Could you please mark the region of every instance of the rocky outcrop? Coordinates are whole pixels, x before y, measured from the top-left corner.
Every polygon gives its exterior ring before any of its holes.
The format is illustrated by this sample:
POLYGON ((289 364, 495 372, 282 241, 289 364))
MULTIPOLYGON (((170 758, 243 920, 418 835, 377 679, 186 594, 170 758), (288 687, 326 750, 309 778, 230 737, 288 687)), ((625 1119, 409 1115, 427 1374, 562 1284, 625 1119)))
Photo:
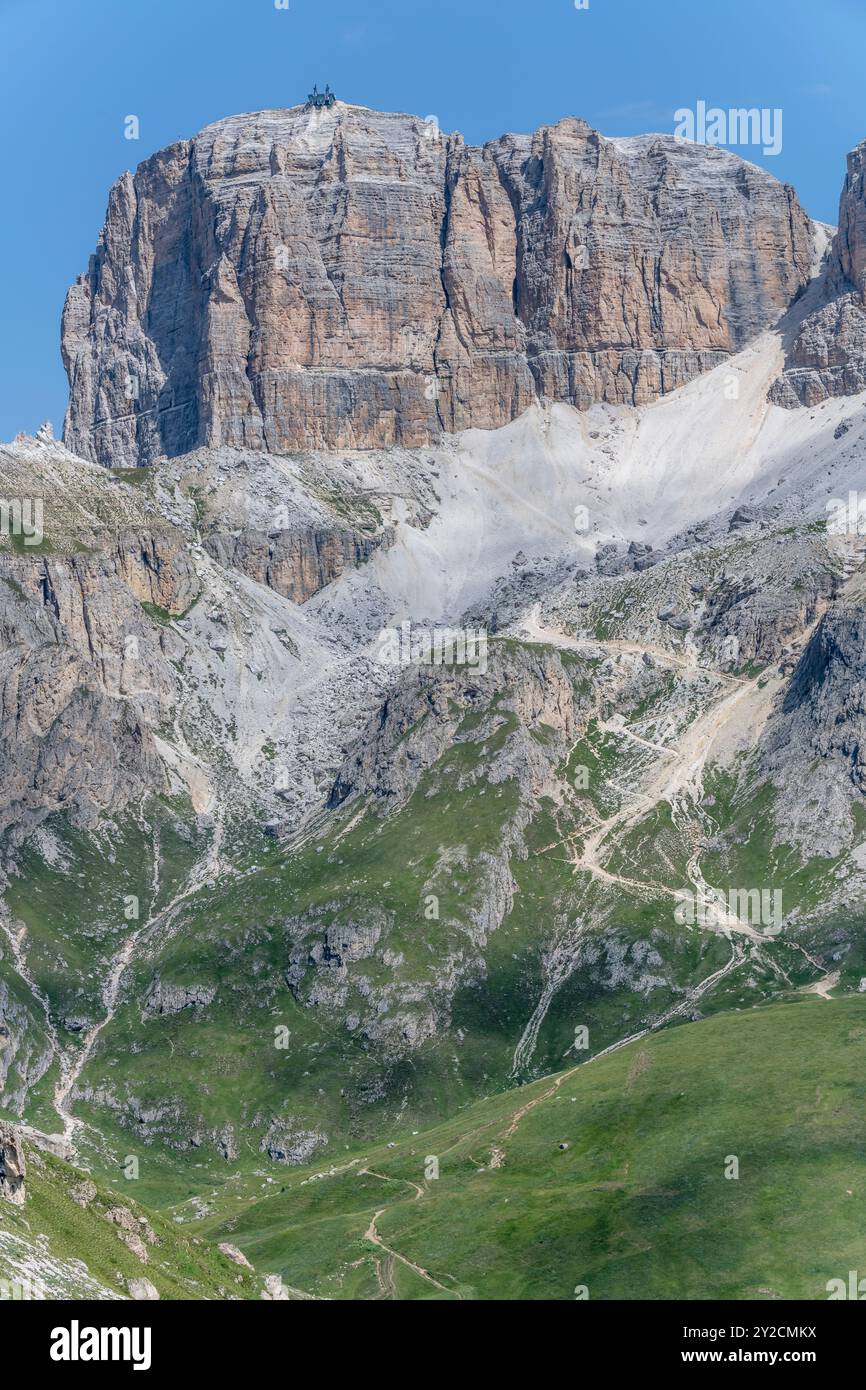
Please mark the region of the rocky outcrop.
POLYGON ((393 541, 394 533, 391 527, 374 535, 366 535, 351 529, 306 528, 302 530, 285 530, 266 533, 253 530, 243 530, 236 534, 212 533, 204 540, 207 552, 223 566, 237 569, 296 603, 302 604, 340 576, 345 570, 365 563, 378 548, 387 548, 393 541))
POLYGON ((254 1267, 240 1249, 234 1244, 227 1242, 219 1242, 218 1247, 219 1251, 234 1263, 253 1271, 254 1267))
POLYGON ((281 1276, 277 1274, 271 1274, 264 1277, 264 1287, 261 1294, 262 1299, 268 1301, 291 1301, 291 1297, 287 1289, 283 1286, 281 1276))
POLYGON ((23 1205, 25 1201, 25 1187, 26 1163, 19 1135, 13 1126, 0 1122, 0 1199, 4 1200, 16 1205, 23 1205))
POLYGON ((135 598, 174 615, 182 614, 198 596, 198 586, 188 550, 179 536, 168 531, 145 533, 126 531, 118 535, 103 564, 113 576, 123 581, 135 598))
POLYGON ((850 842, 855 824, 851 804, 866 795, 866 614, 861 605, 842 601, 831 608, 821 620, 796 667, 781 704, 769 724, 760 746, 761 763, 781 792, 776 809, 778 838, 801 845, 808 856, 837 854, 850 842))
POLYGON ((126 1280, 130 1298, 139 1301, 160 1301, 160 1293, 153 1283, 148 1279, 141 1277, 126 1280))
POLYGON ((95 1184, 89 1179, 83 1179, 70 1189, 70 1197, 77 1205, 85 1209, 97 1198, 98 1192, 95 1184))
POLYGON ((145 593, 166 599, 180 581, 167 578, 150 543, 126 540, 111 554, 0 561, 0 749, 4 770, 0 815, 0 832, 10 827, 19 838, 52 812, 66 810, 81 824, 93 824, 101 813, 114 810, 168 785, 149 725, 172 706, 175 687, 173 673, 158 636, 124 579, 145 593))
POLYGON ((260 1151, 266 1153, 274 1161, 294 1165, 298 1165, 309 1162, 316 1152, 326 1147, 328 1143, 328 1136, 318 1131, 293 1126, 291 1119, 285 1122, 274 1122, 260 1142, 260 1151))
POLYGON ((800 405, 813 406, 832 396, 850 396, 866 390, 866 140, 849 153, 847 175, 840 199, 839 225, 828 254, 820 303, 800 323, 787 356, 785 371, 771 389, 770 399, 776 404, 788 407, 800 405))
POLYGON ((537 760, 529 730, 543 728, 564 743, 586 716, 559 655, 542 650, 511 649, 497 646, 489 669, 485 672, 454 666, 419 666, 407 671, 403 680, 382 705, 344 761, 330 791, 329 805, 333 808, 354 797, 368 794, 379 811, 390 811, 405 802, 418 785, 419 778, 459 739, 460 724, 466 715, 477 717, 498 699, 516 715, 527 737, 520 744, 524 762, 519 774, 527 786, 532 777, 543 777, 548 759, 537 760))
POLYGON ((789 306, 809 278, 813 230, 791 189, 730 153, 658 136, 610 141, 573 117, 529 135, 509 135, 476 149, 416 118, 341 104, 313 114, 298 108, 231 117, 158 153, 114 184, 97 252, 66 298, 61 346, 71 388, 64 439, 77 453, 108 465, 134 464, 217 444, 277 452, 315 448, 425 445, 445 430, 498 427, 524 411, 537 394, 584 407, 595 401, 642 403, 674 388, 738 350, 789 306))
POLYGON ((127 1248, 143 1263, 147 1263, 149 1258, 146 1242, 150 1245, 158 1244, 156 1234, 145 1217, 137 1217, 125 1206, 114 1206, 105 1211, 104 1220, 118 1227, 118 1237, 127 1248))
MULTIPOLYGON (((720 666, 730 663, 736 666, 765 665, 785 657, 805 630, 816 618, 833 596, 837 582, 831 572, 809 564, 810 547, 794 538, 790 544, 790 552, 781 563, 787 567, 782 573, 768 574, 757 568, 750 569, 747 560, 741 573, 724 574, 703 593, 703 614, 696 634, 705 649, 720 666), (795 579, 788 579, 791 571, 798 571, 795 579)), ((756 547, 755 558, 773 558, 769 548, 762 554, 756 547)))
POLYGON ((199 1010, 207 1007, 214 999, 216 992, 215 988, 204 985, 173 986, 165 983, 157 977, 153 982, 144 1000, 144 1009, 146 1014, 161 1016, 169 1016, 179 1013, 185 1009, 199 1010))

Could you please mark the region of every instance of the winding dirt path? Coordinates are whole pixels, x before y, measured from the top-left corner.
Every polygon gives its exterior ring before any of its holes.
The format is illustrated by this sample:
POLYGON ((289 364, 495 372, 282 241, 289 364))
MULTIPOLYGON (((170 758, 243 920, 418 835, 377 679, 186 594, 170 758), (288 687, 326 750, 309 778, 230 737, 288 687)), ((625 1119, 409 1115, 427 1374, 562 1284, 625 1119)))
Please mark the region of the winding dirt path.
MULTIPOLYGON (((377 1223, 383 1214, 401 1203, 395 1201, 375 1210, 364 1237, 382 1250, 386 1259, 376 1263, 376 1277, 383 1295, 389 1298, 397 1298, 393 1275, 393 1262, 398 1261, 436 1288, 452 1297, 462 1297, 456 1290, 447 1288, 437 1280, 425 1269, 385 1243, 377 1231, 377 1223)), ((419 1184, 407 1179, 392 1178, 369 1168, 359 1169, 359 1176, 367 1174, 383 1181, 404 1184, 414 1189, 413 1202, 421 1200, 425 1194, 424 1188, 419 1184)))
MULTIPOLYGON (((571 832, 545 846, 539 853, 564 848, 575 873, 588 872, 592 878, 642 896, 665 896, 685 905, 692 896, 699 920, 727 937, 740 934, 753 942, 759 953, 767 938, 729 908, 722 894, 705 881, 700 862, 708 819, 701 807, 704 773, 711 750, 730 728, 759 728, 768 716, 782 679, 763 671, 750 679, 714 672, 729 689, 688 725, 677 743, 659 744, 643 738, 617 718, 599 724, 604 733, 632 741, 657 756, 658 762, 643 785, 631 791, 617 812, 571 832), (620 874, 607 865, 613 845, 664 801, 670 806, 672 818, 683 834, 695 844, 686 868, 693 892, 620 874)), ((583 930, 576 931, 568 941, 558 942, 545 965, 546 976, 539 1000, 518 1041, 512 1064, 512 1078, 525 1073, 535 1052, 538 1037, 553 998, 575 969, 583 930)), ((537 604, 521 627, 521 637, 576 651, 596 649, 637 656, 649 653, 659 662, 693 671, 694 663, 667 651, 633 642, 572 638, 558 630, 542 625, 537 604)), ((681 1002, 647 1027, 605 1050, 611 1051, 650 1032, 685 1011, 746 959, 743 951, 733 946, 730 961, 687 993, 681 1002)), ((802 633, 798 645, 805 645, 818 619, 802 633)))

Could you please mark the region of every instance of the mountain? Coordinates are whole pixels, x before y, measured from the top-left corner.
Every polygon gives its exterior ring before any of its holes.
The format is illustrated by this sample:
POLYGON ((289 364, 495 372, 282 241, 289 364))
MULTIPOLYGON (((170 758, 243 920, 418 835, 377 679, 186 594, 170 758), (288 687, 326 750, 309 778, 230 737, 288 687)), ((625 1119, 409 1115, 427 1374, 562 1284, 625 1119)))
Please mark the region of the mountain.
MULTIPOLYGON (((820 1019, 828 1049, 856 1045, 865 972, 864 543, 857 500, 866 440, 866 391, 857 388, 864 185, 852 154, 838 232, 809 220, 791 190, 732 154, 659 136, 609 141, 576 119, 473 149, 416 118, 340 105, 232 117, 154 156, 115 185, 97 255, 68 296, 62 331, 71 395, 63 443, 48 428, 0 447, 0 495, 22 503, 0 540, 0 1109, 23 1143, 63 1166, 63 1181, 121 1193, 240 1248, 303 1297, 447 1296, 489 1297, 466 1248, 436 1229, 438 1186, 388 1161, 466 1147, 460 1199, 493 1241, 503 1216, 480 1192, 507 1127, 524 1104, 553 1125, 560 1089, 615 1150, 671 1154, 684 1135, 677 1100, 743 1042, 724 1113, 745 1105, 741 1143, 795 1163, 780 1116, 761 1116, 756 1097, 777 1083, 777 1046, 798 1105, 815 1087, 799 1024, 820 1019), (397 1177, 422 1190, 406 1247, 388 1240, 374 1214, 397 1177), (661 1058, 635 1142, 631 1112, 594 1097, 597 1076, 638 1097, 644 1057, 661 1058), (827 336, 824 365, 804 362, 804 342, 827 336)), ((795 1171, 802 1219, 785 1250, 789 1276, 744 1233, 768 1203, 751 1187, 733 1247, 721 1239, 727 1182, 694 1258, 720 1296, 816 1296, 847 1249, 828 1208, 803 1197, 828 1154, 816 1141, 795 1171), (807 1269, 801 1252, 831 1227, 834 1239, 807 1269)), ((640 1254, 641 1193, 622 1226, 569 1169, 579 1262, 603 1298, 668 1286, 702 1297, 696 1272, 655 1285, 640 1254)), ((490 1286, 508 1297, 572 1297, 561 1250, 546 1275, 525 1256, 536 1216, 504 1239, 526 1277, 497 1262, 490 1286)), ((700 1218, 703 1178, 669 1170, 654 1238, 671 1251, 700 1218)), ((540 1209, 564 1201, 559 1177, 527 1156, 513 1197, 527 1211, 534 1170, 540 1209)), ((698 1105, 693 1131, 728 1141, 698 1105)), ((90 1276, 112 1288, 101 1253, 90 1276)))
POLYGON ((794 316, 789 333, 790 344, 784 377, 774 386, 772 398, 780 405, 813 405, 833 395, 855 395, 866 389, 866 183, 866 141, 849 153, 847 175, 840 200, 838 229, 830 247, 826 271, 809 305, 809 313, 794 316))
POLYGON ((277 453, 308 448, 420 447, 464 427, 495 428, 520 416, 538 395, 584 408, 593 402, 644 404, 717 364, 775 321, 807 283, 813 256, 812 227, 791 189, 733 155, 662 136, 610 141, 574 118, 525 136, 505 136, 478 149, 418 118, 339 104, 323 111, 269 111, 224 120, 154 156, 114 185, 97 253, 66 299, 62 351, 71 386, 65 440, 76 453, 108 465, 133 465, 219 445, 277 453))

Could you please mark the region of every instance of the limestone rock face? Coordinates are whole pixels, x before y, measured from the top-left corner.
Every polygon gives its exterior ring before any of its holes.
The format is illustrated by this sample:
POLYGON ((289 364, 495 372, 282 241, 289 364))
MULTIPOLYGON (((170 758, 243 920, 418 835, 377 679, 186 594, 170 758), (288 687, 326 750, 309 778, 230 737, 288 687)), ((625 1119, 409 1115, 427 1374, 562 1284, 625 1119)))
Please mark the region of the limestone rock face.
POLYGON ((762 764, 783 792, 776 815, 790 842, 803 842, 813 854, 834 855, 848 841, 854 825, 851 803, 866 790, 866 617, 860 602, 840 600, 830 607, 817 626, 796 667, 782 703, 769 722, 761 743, 762 764), (803 796, 804 769, 808 769, 808 796, 803 796))
POLYGON ((173 564, 157 539, 120 535, 111 549, 90 555, 3 558, 0 562, 0 751, 5 769, 0 807, 0 828, 20 838, 52 812, 67 810, 80 824, 92 824, 102 812, 118 809, 147 792, 165 787, 165 775, 150 728, 169 712, 176 697, 173 669, 133 591, 145 598, 181 601, 193 591, 194 578, 185 553, 176 551, 173 564))
POLYGON ((770 399, 781 406, 814 405, 832 396, 849 396, 866 389, 866 140, 849 153, 846 180, 841 193, 838 230, 829 249, 820 302, 802 321, 789 353, 784 374, 771 390, 770 399))
POLYGON ((119 534, 109 554, 111 574, 124 582, 137 601, 147 602, 172 614, 181 614, 198 596, 198 588, 187 551, 179 538, 165 530, 143 534, 130 530, 119 534))
POLYGON ((377 548, 390 546, 394 534, 391 528, 371 536, 349 529, 340 530, 307 527, 266 533, 246 528, 237 534, 212 533, 205 538, 205 549, 223 566, 237 569, 296 603, 302 604, 348 569, 366 562, 377 548))
POLYGON ((153 982, 144 1001, 144 1010, 149 1014, 165 1016, 179 1013, 185 1009, 204 1009, 213 1001, 216 992, 214 988, 202 985, 170 986, 156 977, 153 982))
POLYGON ((714 365, 780 316, 809 278, 813 227, 790 189, 732 154, 659 136, 608 141, 577 118, 474 148, 417 118, 339 104, 311 114, 299 108, 229 117, 155 155, 114 184, 97 252, 66 298, 61 342, 71 390, 64 435, 70 449, 101 464, 137 464, 207 446, 245 447, 277 453, 304 449, 425 445, 445 430, 498 427, 516 417, 540 394, 578 405, 647 402, 714 365))
POLYGON ((294 1165, 299 1165, 310 1161, 315 1153, 327 1146, 328 1140, 326 1135, 317 1131, 294 1127, 291 1118, 283 1124, 274 1122, 261 1142, 260 1150, 267 1153, 274 1161, 294 1165))
POLYGON ((17 1132, 11 1125, 0 1123, 0 1198, 17 1205, 23 1205, 25 1200, 25 1185, 26 1165, 22 1147, 17 1132))

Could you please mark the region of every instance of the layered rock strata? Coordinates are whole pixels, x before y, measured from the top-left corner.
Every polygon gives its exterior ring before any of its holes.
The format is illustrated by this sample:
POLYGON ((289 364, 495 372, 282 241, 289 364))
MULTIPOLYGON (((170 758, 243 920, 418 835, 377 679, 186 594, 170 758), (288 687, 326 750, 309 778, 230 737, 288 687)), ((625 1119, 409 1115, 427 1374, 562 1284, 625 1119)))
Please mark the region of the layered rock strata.
POLYGON ((418 118, 339 104, 320 113, 291 109, 230 117, 154 155, 114 185, 97 251, 66 299, 61 347, 71 387, 64 440, 76 453, 107 465, 137 464, 217 445, 270 451, 428 444, 443 431, 501 426, 522 413, 537 395, 574 404, 648 402, 717 364, 778 318, 809 280, 814 229, 791 189, 733 154, 660 136, 607 140, 578 118, 474 147, 418 118))

